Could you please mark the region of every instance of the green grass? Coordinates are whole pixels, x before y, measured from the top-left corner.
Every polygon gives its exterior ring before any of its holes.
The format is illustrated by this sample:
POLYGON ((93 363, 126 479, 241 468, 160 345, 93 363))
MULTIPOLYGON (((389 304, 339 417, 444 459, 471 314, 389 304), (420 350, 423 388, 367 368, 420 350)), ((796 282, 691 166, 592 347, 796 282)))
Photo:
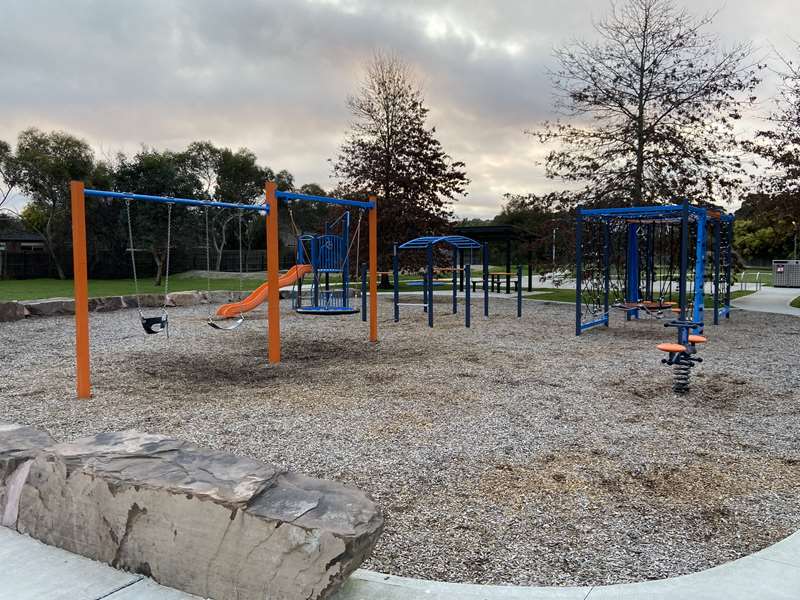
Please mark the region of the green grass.
MULTIPOLYGON (((73 282, 69 280, 47 279, 29 279, 25 280, 0 280, 0 301, 17 300, 30 300, 57 297, 73 297, 73 282)), ((132 279, 118 279, 116 280, 89 280, 89 297, 125 295, 135 294, 135 287, 132 279)), ((203 278, 184 278, 171 278, 169 287, 171 292, 207 289, 207 280, 203 278)), ((211 290, 239 290, 239 278, 211 279, 211 290)), ((139 281, 139 293, 163 293, 163 286, 155 287, 151 278, 139 281)), ((242 284, 244 290, 252 290, 260 284, 262 280, 246 278, 242 284)))
MULTIPOLYGON (((531 299, 573 303, 575 302, 575 291, 571 289, 538 288, 531 294, 526 294, 525 297, 531 299)), ((754 293, 751 289, 747 291, 735 291, 731 293, 731 298, 734 299, 754 293)), ((704 303, 705 308, 713 308, 713 295, 706 295, 704 303)))
MULTIPOLYGON (((773 286, 773 272, 768 268, 748 268, 745 272, 745 279, 748 285, 751 286, 756 282, 756 274, 760 273, 759 281, 765 286, 773 286)), ((734 273, 735 281, 741 282, 741 273, 734 273)))
POLYGON ((791 306, 795 308, 800 308, 800 296, 797 296, 790 304, 791 306))

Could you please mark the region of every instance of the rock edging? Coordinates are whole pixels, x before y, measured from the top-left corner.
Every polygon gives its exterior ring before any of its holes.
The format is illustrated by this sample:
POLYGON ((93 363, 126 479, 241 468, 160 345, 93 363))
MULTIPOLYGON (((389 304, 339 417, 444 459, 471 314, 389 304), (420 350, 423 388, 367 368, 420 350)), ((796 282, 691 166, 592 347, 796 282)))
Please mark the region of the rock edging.
POLYGON ((209 598, 308 600, 329 598, 371 552, 383 528, 383 515, 373 501, 362 492, 335 482, 311 478, 247 458, 200 448, 175 438, 132 431, 104 433, 66 443, 57 443, 45 433, 26 426, 0 424, 0 516, 3 525, 47 543, 119 568, 147 575, 164 585, 209 598))
MULTIPOLYGON (((0 322, 16 321, 29 317, 47 317, 69 315, 74 315, 74 299, 65 297, 20 301, 0 302, 0 322)), ((156 308, 164 305, 164 294, 141 294, 137 305, 137 297, 133 295, 96 297, 89 299, 89 310, 93 312, 108 312, 137 307, 156 308)), ((167 307, 185 307, 211 303, 220 304, 237 301, 247 296, 250 292, 222 291, 186 291, 167 294, 167 307)), ((280 290, 281 299, 290 298, 290 290, 280 290)))

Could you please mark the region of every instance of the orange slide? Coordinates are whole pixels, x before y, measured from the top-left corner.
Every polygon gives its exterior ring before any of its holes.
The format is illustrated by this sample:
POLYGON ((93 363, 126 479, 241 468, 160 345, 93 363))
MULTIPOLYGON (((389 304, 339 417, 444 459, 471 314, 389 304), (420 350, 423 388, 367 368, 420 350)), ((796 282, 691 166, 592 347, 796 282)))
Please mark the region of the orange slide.
MULTIPOLYGON (((229 318, 235 317, 244 312, 252 311, 267 300, 268 288, 268 283, 264 283, 240 302, 225 304, 219 307, 216 314, 220 317, 229 318)), ((290 269, 278 279, 279 287, 289 286, 306 274, 310 273, 312 269, 311 265, 305 264, 300 265, 296 265, 290 269)))

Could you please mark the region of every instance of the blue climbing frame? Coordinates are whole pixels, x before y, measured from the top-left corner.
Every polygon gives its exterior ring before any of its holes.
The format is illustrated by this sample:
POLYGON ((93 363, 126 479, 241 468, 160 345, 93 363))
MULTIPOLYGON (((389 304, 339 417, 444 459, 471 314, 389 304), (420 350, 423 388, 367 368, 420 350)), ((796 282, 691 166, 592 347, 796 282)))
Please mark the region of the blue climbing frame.
MULTIPOLYGON (((576 218, 576 336, 593 327, 609 325, 610 245, 609 223, 627 223, 625 296, 627 304, 639 305, 640 300, 639 231, 642 224, 660 223, 671 223, 680 226, 679 308, 681 321, 689 319, 692 323, 703 324, 704 311, 705 264, 708 235, 707 227, 711 224, 711 239, 713 251, 714 324, 718 323, 721 316, 729 319, 732 267, 733 216, 718 210, 694 206, 685 201, 681 204, 635 207, 591 209, 578 208, 576 218), (582 317, 583 241, 583 229, 586 222, 600 223, 603 229, 603 294, 604 310, 600 317, 583 322, 582 317), (687 314, 690 231, 694 227, 694 279, 691 316, 687 314), (724 266, 724 304, 720 305, 721 262, 724 266), (724 234, 725 244, 721 243, 724 234)), ((625 306, 626 319, 639 318, 639 308, 625 306)), ((652 247, 648 246, 646 256, 649 268, 654 269, 652 247)), ((701 325, 693 331, 700 333, 701 325)))
MULTIPOLYGON (((471 278, 472 268, 471 259, 464 264, 463 272, 459 266, 459 256, 463 257, 465 250, 481 250, 482 277, 484 294, 484 316, 489 317, 489 256, 487 243, 482 244, 468 237, 456 235, 448 236, 424 236, 406 242, 401 245, 395 244, 393 249, 394 305, 394 321, 399 322, 400 306, 419 306, 428 314, 428 327, 433 327, 434 317, 433 292, 435 283, 434 278, 434 247, 440 243, 452 247, 452 269, 450 269, 452 278, 452 314, 458 314, 458 291, 460 274, 466 278, 465 297, 465 325, 468 329, 471 325, 471 278), (399 250, 424 250, 426 254, 426 271, 422 280, 423 303, 400 303, 399 298, 399 250)), ((517 302, 517 315, 521 317, 522 298, 521 267, 518 267, 517 302)))

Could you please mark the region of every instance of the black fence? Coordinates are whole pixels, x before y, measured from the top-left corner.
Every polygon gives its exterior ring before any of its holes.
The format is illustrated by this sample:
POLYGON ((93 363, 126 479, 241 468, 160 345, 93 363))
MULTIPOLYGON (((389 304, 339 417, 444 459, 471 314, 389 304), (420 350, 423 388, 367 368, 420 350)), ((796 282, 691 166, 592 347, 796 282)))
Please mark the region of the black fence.
POLYGON ((0 251, 0 279, 25 279, 54 277, 56 273, 47 254, 42 252, 17 252, 13 253, 0 251))

